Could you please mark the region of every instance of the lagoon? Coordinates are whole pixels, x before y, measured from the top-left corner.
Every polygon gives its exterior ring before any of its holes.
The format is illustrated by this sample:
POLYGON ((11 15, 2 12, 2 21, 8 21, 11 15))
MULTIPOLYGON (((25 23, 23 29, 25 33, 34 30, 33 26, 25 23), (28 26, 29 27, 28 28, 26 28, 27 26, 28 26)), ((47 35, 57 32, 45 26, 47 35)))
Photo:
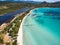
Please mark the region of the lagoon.
POLYGON ((25 7, 25 8, 20 9, 10 13, 4 14, 0 16, 0 25, 4 23, 10 22, 15 16, 15 15, 20 14, 24 12, 25 12, 30 9, 29 7, 25 7))

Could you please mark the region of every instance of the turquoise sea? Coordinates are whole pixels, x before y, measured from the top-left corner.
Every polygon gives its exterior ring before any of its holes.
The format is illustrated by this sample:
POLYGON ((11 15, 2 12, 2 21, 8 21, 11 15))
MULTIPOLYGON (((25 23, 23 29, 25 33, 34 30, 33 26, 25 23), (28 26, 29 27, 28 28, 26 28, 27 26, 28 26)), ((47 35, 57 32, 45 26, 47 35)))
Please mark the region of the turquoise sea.
POLYGON ((23 24, 23 31, 24 35, 23 33, 24 39, 23 37, 24 41, 24 45, 60 45, 60 8, 37 8, 33 9, 29 15, 28 15, 23 24))

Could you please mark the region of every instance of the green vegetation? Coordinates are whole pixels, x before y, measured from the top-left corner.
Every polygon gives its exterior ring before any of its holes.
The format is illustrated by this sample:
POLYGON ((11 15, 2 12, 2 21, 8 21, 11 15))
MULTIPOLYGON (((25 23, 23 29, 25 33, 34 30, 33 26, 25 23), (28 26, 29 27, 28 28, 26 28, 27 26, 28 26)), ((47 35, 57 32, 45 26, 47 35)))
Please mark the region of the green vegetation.
POLYGON ((3 43, 3 38, 0 37, 0 43, 2 43, 3 45, 4 41, 3 43))
POLYGON ((6 43, 6 45, 12 45, 10 43, 6 43))
POLYGON ((39 2, 32 2, 34 3, 28 2, 10 2, 6 1, 8 2, 0 2, 0 4, 3 4, 0 6, 5 6, 9 8, 5 9, 0 9, 0 15, 3 14, 12 12, 20 9, 26 7, 36 7, 34 8, 41 7, 60 7, 60 2, 51 3, 43 2, 37 3, 39 2))
MULTIPOLYGON (((19 14, 18 16, 15 20, 6 27, 1 33, 1 34, 4 33, 4 34, 9 33, 9 35, 12 39, 12 45, 17 45, 17 35, 20 25, 22 21, 23 17, 27 15, 27 12, 28 14, 30 10, 27 11, 23 14, 20 16, 19 14)), ((11 42, 7 43, 6 44, 6 45, 10 45, 11 42)), ((1 43, 2 43, 2 42, 1 41, 1 43)))
POLYGON ((11 4, 9 5, 5 5, 9 8, 4 9, 0 9, 0 15, 3 14, 12 12, 20 9, 23 8, 23 7, 17 4, 12 6, 11 4))
POLYGON ((16 34, 18 33, 19 27, 21 23, 20 21, 22 21, 23 17, 30 11, 25 12, 22 16, 20 16, 11 23, 8 27, 4 29, 5 31, 9 32, 12 37, 17 36, 16 34))
POLYGON ((17 45, 17 42, 16 44, 17 40, 15 40, 12 45, 17 45))
POLYGON ((9 8, 4 9, 0 9, 0 15, 2 15, 8 13, 13 12, 17 10, 21 9, 25 7, 29 7, 28 3, 26 3, 22 2, 24 3, 19 2, 21 3, 17 2, 0 2, 0 4, 2 4, 0 7, 3 6, 4 7, 5 6, 9 8))

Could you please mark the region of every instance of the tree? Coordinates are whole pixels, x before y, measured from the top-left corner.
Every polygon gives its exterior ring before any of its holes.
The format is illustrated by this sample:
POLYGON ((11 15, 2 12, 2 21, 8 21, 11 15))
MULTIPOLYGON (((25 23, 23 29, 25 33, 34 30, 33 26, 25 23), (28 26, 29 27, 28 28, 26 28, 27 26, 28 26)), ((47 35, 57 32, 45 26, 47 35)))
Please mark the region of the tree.
POLYGON ((12 45, 10 43, 6 43, 6 45, 12 45))
POLYGON ((2 43, 3 45, 4 41, 3 43, 3 38, 0 37, 0 43, 2 43))

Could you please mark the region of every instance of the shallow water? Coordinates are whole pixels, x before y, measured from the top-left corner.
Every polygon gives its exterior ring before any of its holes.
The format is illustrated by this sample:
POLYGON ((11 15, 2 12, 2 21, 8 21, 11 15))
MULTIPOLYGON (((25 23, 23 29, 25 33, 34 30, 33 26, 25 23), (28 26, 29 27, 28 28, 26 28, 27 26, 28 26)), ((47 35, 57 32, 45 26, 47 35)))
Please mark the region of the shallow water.
POLYGON ((29 16, 25 19, 23 26, 23 30, 24 36, 23 34, 24 38, 24 45, 60 45, 60 8, 35 8, 37 9, 33 9, 30 14, 31 15, 27 15, 29 16))

